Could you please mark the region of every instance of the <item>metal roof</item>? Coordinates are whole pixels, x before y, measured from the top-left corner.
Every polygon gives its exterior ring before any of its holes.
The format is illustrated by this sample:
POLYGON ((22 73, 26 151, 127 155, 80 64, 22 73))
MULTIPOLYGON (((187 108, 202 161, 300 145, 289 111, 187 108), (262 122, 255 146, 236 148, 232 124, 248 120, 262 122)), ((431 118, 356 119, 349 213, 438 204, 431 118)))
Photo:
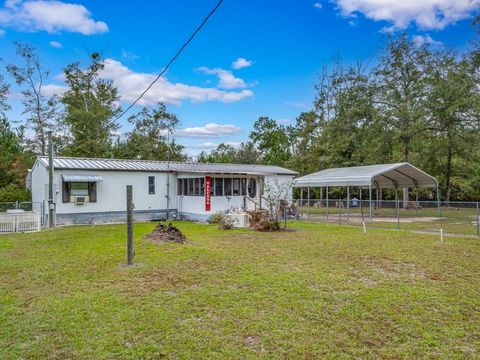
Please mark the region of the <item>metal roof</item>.
POLYGON ((433 187, 437 186, 437 180, 421 170, 408 163, 397 163, 393 164, 386 164, 328 169, 298 178, 294 180, 294 187, 315 187, 338 186, 373 186, 382 188, 407 187, 433 187))
MULTIPOLYGON (((105 159, 97 158, 56 157, 55 157, 54 158, 54 169, 75 170, 99 170, 124 171, 166 172, 167 171, 197 173, 239 174, 258 175, 290 175, 295 176, 297 172, 277 166, 263 165, 235 164, 219 164, 205 163, 207 164, 188 162, 170 162, 169 164, 165 161, 141 160, 105 159)), ((48 157, 38 157, 36 160, 48 168, 48 157)))

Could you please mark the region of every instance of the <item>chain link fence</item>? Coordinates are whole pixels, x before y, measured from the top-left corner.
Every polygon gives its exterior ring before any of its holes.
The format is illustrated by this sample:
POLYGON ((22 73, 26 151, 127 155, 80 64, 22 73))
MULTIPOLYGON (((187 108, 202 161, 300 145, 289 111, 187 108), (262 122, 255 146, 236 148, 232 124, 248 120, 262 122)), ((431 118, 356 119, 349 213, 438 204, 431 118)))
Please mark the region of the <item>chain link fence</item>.
POLYGON ((346 199, 315 200, 295 200, 296 209, 295 220, 316 221, 325 223, 349 225, 369 228, 409 230, 430 233, 440 233, 456 235, 463 235, 480 237, 480 215, 478 202, 464 202, 452 201, 448 202, 424 201, 410 201, 404 204, 402 200, 395 201, 387 200, 365 200, 351 199, 348 203, 346 199))
POLYGON ((17 201, 15 202, 0 202, 0 214, 6 212, 9 210, 20 209, 26 211, 33 211, 40 215, 41 226, 46 226, 46 217, 44 204, 41 202, 21 202, 17 201))

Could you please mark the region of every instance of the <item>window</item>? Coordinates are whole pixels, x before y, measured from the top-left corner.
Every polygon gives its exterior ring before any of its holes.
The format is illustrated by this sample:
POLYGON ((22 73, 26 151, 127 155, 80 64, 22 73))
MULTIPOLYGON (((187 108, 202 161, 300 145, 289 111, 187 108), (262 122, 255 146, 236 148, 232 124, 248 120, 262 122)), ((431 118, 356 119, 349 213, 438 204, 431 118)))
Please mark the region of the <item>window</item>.
POLYGON ((254 198, 256 195, 256 190, 257 192, 256 185, 256 180, 254 178, 250 178, 248 185, 248 194, 250 198, 254 198))
POLYGON ((212 196, 216 195, 215 194, 215 178, 211 178, 210 194, 212 196))
POLYGON ((187 195, 188 193, 188 183, 187 179, 182 179, 182 184, 183 188, 182 193, 183 195, 187 195))
POLYGON ((223 178, 215 178, 215 196, 223 196, 223 178))
POLYGON ((247 189, 246 191, 247 185, 247 180, 246 178, 242 178, 241 181, 241 193, 242 195, 246 195, 247 193, 247 189))
POLYGON ((183 179, 177 179, 177 195, 183 195, 183 179))
POLYGON ((188 180, 187 178, 188 184, 187 195, 190 196, 194 195, 194 180, 196 179, 189 178, 188 180))
POLYGON ((224 195, 227 196, 232 196, 232 179, 230 178, 225 178, 224 181, 224 195))
POLYGON ((204 178, 200 178, 199 181, 200 183, 199 187, 200 185, 200 194, 201 196, 205 196, 205 180, 204 178))
POLYGON ((233 196, 237 196, 241 195, 240 183, 240 179, 236 178, 234 179, 233 180, 233 196))
POLYGON ((68 182, 62 181, 62 202, 65 203, 73 202, 74 201, 72 197, 81 196, 88 197, 88 202, 97 202, 97 182, 68 182))
POLYGON ((155 177, 153 176, 149 176, 148 179, 148 190, 150 195, 155 194, 155 177))
POLYGON ((191 195, 199 196, 201 192, 200 187, 200 178, 197 178, 193 179, 194 183, 194 194, 191 195))
POLYGON ((73 182, 69 184, 71 184, 71 188, 70 195, 73 196, 88 196, 88 183, 86 182, 73 182))

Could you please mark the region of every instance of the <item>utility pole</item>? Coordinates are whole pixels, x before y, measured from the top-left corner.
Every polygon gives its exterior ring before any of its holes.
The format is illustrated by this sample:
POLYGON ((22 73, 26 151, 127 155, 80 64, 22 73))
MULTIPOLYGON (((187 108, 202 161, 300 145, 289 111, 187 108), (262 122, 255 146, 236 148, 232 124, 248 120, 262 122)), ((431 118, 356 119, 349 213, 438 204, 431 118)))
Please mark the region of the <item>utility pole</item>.
POLYGON ((49 228, 53 228, 55 223, 54 222, 55 210, 54 212, 55 205, 53 195, 54 191, 53 184, 54 165, 53 156, 52 131, 47 131, 49 144, 48 143, 49 160, 49 183, 48 192, 49 196, 48 203, 48 214, 49 228))
POLYGON ((131 184, 126 186, 127 210, 127 266, 132 266, 133 264, 134 253, 133 234, 133 193, 133 189, 131 184))

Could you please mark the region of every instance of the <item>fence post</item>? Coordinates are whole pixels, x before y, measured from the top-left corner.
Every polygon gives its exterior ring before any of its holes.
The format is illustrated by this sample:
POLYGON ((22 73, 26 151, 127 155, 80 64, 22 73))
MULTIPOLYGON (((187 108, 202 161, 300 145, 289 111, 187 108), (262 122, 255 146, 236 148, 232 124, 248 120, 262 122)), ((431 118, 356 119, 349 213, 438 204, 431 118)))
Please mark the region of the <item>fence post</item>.
POLYGON ((127 265, 132 267, 133 263, 134 252, 133 245, 133 213, 132 186, 127 184, 126 188, 127 202, 127 265))

